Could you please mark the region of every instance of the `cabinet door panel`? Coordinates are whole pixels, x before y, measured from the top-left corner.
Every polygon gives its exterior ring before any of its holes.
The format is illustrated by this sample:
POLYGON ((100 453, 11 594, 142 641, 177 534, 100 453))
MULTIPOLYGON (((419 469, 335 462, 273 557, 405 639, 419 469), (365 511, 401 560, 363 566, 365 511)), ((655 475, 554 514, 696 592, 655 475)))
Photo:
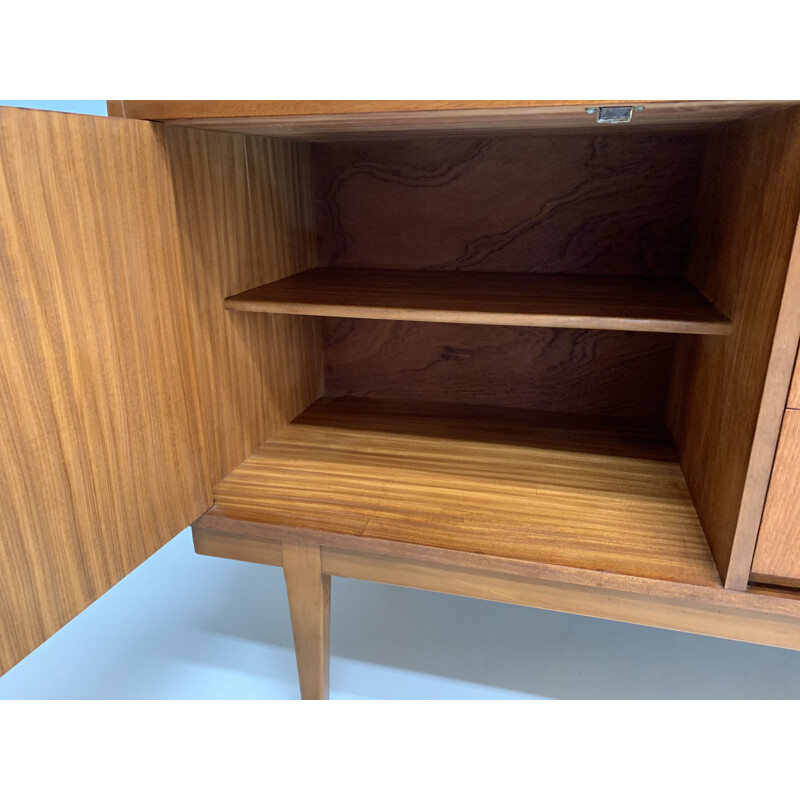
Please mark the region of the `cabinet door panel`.
POLYGON ((753 564, 753 579, 761 582, 800 586, 800 410, 787 409, 784 415, 779 442, 753 564))
MULTIPOLYGON (((317 389, 313 335, 282 339, 295 372, 289 375, 271 340, 222 312, 223 291, 239 291, 275 278, 254 249, 248 177, 245 139, 240 135, 198 132, 171 144, 162 125, 138 121, 0 108, 0 449, 0 489, 0 672, 5 671, 207 509, 213 484, 288 417, 313 400, 317 389), (213 404, 209 399, 220 387, 235 399, 213 404), (291 401, 279 402, 284 381, 294 386, 291 401), (222 459, 210 435, 226 443, 222 459), (201 228, 206 233, 197 248, 194 237, 201 228)), ((272 184, 265 193, 281 208, 300 188, 272 184)), ((311 236, 309 225, 290 218, 296 236, 311 236)), ((282 265, 284 273, 309 266, 282 265)))

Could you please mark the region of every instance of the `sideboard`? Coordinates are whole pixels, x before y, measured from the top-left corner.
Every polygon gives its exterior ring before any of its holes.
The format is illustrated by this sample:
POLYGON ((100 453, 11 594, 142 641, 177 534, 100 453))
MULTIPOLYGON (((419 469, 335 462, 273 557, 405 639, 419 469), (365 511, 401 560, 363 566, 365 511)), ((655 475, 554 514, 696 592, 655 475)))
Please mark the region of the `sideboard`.
POLYGON ((0 108, 0 362, 3 504, 0 514, 0 670, 4 672, 190 523, 197 553, 281 566, 285 572, 303 698, 328 697, 330 576, 376 581, 800 650, 800 365, 794 367, 800 336, 800 103, 785 101, 133 101, 109 101, 109 118, 0 108))

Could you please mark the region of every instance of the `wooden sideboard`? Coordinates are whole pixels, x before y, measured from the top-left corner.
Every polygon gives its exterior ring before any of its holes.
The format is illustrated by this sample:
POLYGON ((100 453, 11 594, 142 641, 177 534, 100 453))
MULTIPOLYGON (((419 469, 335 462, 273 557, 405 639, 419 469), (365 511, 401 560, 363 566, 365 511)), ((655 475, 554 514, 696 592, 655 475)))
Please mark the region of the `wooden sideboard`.
POLYGON ((0 670, 7 670, 190 522, 197 553, 282 566, 286 578, 303 698, 328 694, 330 577, 365 579, 800 650, 800 366, 794 367, 800 336, 800 104, 795 102, 617 101, 109 101, 110 118, 0 108, 0 274, 3 506, 0 517, 0 670))

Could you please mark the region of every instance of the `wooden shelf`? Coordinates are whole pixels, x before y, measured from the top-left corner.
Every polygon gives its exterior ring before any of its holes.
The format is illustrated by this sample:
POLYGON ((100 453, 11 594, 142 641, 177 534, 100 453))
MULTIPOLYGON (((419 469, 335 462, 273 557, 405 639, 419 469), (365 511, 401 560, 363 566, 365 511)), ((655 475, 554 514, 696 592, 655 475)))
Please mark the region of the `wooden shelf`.
POLYGON ((232 310, 321 316, 523 326, 646 331, 697 334, 729 334, 732 323, 699 292, 684 280, 643 277, 605 276, 352 268, 315 268, 225 299, 225 307, 232 310))
POLYGON ((707 586, 719 586, 718 575, 667 434, 660 430, 589 417, 435 403, 344 398, 320 399, 254 453, 214 488, 214 500, 221 515, 262 524, 285 534, 287 529, 320 531, 556 565, 707 586))

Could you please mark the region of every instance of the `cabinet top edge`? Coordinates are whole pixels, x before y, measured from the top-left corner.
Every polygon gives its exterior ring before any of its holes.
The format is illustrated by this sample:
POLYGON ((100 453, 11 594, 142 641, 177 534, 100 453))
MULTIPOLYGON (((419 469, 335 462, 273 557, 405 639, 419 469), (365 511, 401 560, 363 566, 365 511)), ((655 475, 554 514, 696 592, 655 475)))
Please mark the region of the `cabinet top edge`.
POLYGON ((316 141, 451 135, 472 135, 575 132, 656 131, 692 132, 782 111, 798 104, 790 101, 660 101, 592 101, 580 100, 536 101, 130 101, 108 101, 109 115, 225 132, 316 141), (604 115, 602 109, 609 106, 628 106, 622 114, 604 115), (597 122, 622 122, 627 124, 605 124, 597 126, 597 122))
POLYGON ((527 109, 603 105, 642 104, 677 104, 696 107, 725 105, 732 108, 758 105, 767 110, 772 107, 794 104, 799 101, 693 100, 108 100, 108 115, 138 119, 161 120, 301 116, 305 115, 433 111, 527 109))

